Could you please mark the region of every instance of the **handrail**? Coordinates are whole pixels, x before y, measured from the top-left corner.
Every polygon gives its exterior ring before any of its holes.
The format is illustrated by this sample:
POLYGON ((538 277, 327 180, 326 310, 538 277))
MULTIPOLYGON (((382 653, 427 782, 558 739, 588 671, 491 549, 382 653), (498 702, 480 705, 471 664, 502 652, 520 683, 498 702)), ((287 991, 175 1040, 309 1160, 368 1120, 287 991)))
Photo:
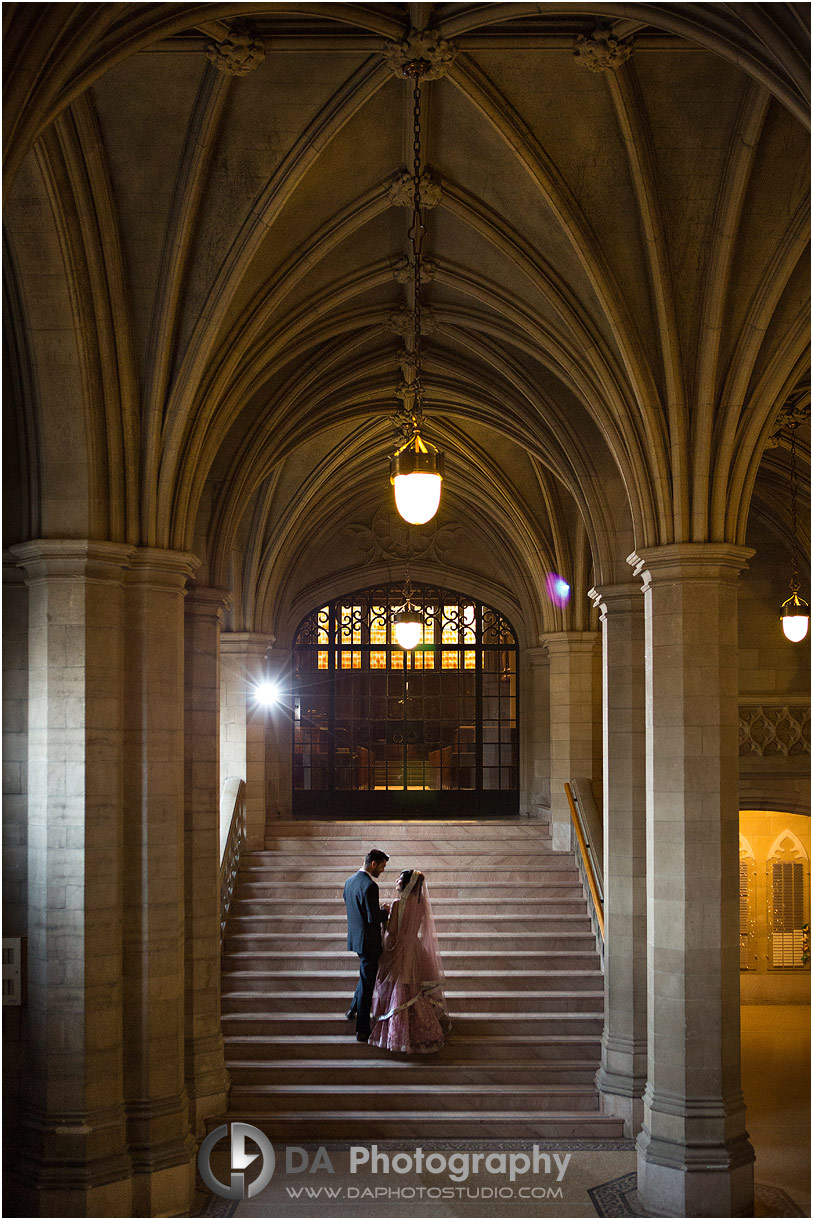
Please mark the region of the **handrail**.
POLYGON ((570 784, 565 782, 564 787, 569 803, 571 816, 576 833, 577 841, 582 858, 594 906, 602 940, 604 939, 604 924, 603 905, 600 898, 592 865, 574 802, 570 784))
POLYGON ((220 868, 220 934, 222 943, 224 937, 236 881, 239 864, 246 837, 245 783, 241 780, 227 780, 220 805, 234 793, 232 811, 220 868))

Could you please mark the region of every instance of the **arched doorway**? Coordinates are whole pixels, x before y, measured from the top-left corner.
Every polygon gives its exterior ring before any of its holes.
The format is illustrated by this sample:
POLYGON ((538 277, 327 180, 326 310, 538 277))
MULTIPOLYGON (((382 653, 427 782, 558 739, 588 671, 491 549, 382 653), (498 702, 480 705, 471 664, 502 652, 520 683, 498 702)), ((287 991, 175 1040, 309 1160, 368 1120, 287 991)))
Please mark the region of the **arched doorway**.
POLYGON ((299 815, 408 816, 466 816, 516 814, 518 810, 517 644, 512 626, 497 611, 471 598, 431 586, 415 586, 412 599, 424 619, 423 637, 415 649, 405 653, 395 642, 392 617, 404 600, 400 584, 364 589, 314 609, 301 624, 294 639, 293 811, 299 815))

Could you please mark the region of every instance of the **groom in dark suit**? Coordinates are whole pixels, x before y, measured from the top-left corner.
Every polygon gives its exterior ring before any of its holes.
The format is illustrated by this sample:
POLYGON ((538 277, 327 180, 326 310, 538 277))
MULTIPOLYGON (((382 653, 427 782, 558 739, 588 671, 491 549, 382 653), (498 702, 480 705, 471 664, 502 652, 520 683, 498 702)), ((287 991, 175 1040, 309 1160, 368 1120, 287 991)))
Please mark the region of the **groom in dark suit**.
POLYGON ((360 976, 351 1007, 346 1014, 347 1020, 356 1018, 356 1040, 366 1042, 370 1034, 370 1011, 378 963, 381 952, 381 926, 388 918, 388 908, 380 906, 377 879, 384 872, 389 856, 382 851, 374 849, 367 853, 363 867, 345 882, 344 891, 348 927, 347 950, 358 953, 360 961, 360 976))

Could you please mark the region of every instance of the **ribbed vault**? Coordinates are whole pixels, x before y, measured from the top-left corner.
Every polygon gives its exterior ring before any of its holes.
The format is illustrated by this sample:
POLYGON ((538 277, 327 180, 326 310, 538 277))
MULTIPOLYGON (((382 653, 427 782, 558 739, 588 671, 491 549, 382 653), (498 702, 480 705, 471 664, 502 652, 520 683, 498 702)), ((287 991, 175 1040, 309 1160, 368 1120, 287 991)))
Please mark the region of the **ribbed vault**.
MULTIPOLYGON (((401 178, 411 147, 409 86, 394 76, 383 48, 418 22, 455 41, 447 72, 425 85, 424 153, 431 182, 425 332, 428 430, 447 453, 447 488, 434 542, 416 543, 416 576, 439 580, 445 567, 470 578, 533 644, 543 630, 587 626, 584 595, 592 582, 624 581, 632 549, 678 541, 744 541, 752 498, 780 524, 787 516, 781 460, 762 458, 783 404, 808 375, 809 207, 802 5, 502 4, 7 5, 7 49, 17 62, 9 99, 6 243, 17 427, 38 448, 16 532, 86 536, 194 551, 205 561, 198 578, 235 592, 234 626, 286 635, 317 598, 400 574, 401 552, 383 523, 389 495, 385 465, 408 345, 407 206, 401 178), (241 16, 249 18, 265 59, 246 76, 219 71, 205 54, 241 16), (599 28, 632 49, 604 71, 585 71, 573 48, 599 28), (578 594, 567 612, 545 600, 544 573, 565 574, 578 594)), ((799 443, 806 482, 810 462, 806 431, 799 443)))

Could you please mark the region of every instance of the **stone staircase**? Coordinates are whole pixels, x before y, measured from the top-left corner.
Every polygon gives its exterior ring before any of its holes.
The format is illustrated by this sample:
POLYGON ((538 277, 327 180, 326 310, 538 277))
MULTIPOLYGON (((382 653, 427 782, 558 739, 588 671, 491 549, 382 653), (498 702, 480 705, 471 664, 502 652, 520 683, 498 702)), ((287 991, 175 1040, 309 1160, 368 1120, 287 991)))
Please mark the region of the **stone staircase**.
POLYGON ((224 948, 222 986, 223 1027, 231 1079, 230 1118, 252 1123, 272 1136, 305 1139, 414 1137, 569 1138, 622 1138, 622 1121, 600 1114, 594 1081, 602 1031, 603 980, 584 898, 572 856, 552 853, 544 824, 502 819, 498 821, 400 822, 277 822, 271 827, 265 850, 243 857, 224 948), (393 1055, 355 1041, 353 1024, 343 1019, 357 981, 357 957, 346 952, 342 885, 374 845, 392 857, 380 885, 382 902, 391 899, 400 869, 417 865, 426 873, 437 924, 453 1031, 443 1051, 430 1057, 393 1055))

